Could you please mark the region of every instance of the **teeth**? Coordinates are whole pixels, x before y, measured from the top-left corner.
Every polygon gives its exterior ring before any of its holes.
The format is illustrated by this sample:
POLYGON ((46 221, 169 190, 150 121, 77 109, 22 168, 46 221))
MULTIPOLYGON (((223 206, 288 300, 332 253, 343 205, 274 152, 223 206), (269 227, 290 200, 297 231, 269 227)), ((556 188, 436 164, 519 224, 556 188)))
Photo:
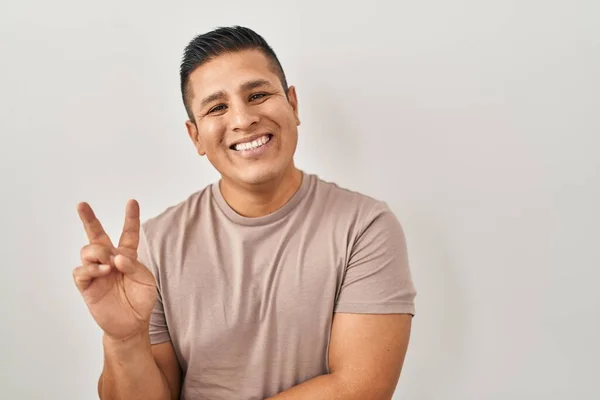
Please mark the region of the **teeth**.
POLYGON ((265 144, 269 141, 269 135, 265 135, 251 142, 241 143, 234 146, 234 149, 238 151, 247 150, 252 150, 261 146, 265 144))

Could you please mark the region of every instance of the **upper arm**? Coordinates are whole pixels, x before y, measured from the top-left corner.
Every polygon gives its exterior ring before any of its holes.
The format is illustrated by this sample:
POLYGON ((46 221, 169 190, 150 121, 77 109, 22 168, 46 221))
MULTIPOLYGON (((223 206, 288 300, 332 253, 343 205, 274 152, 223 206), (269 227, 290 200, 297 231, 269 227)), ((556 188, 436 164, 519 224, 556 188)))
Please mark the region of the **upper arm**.
POLYGON ((391 399, 398 382, 406 354, 409 341, 412 321, 412 314, 360 314, 336 313, 333 322, 329 351, 329 365, 330 373, 338 376, 347 386, 352 393, 366 393, 364 398, 383 399, 391 399))
POLYGON ((181 384, 182 379, 181 374, 181 369, 171 342, 167 341, 162 343, 152 345, 151 350, 155 361, 159 369, 160 369, 166 380, 171 394, 171 399, 176 400, 180 398, 181 384))
POLYGON ((363 227, 353 244, 335 308, 329 351, 329 371, 347 384, 352 393, 364 393, 363 398, 376 399, 391 399, 400 375, 408 345, 412 323, 416 293, 409 264, 407 247, 403 229, 399 221, 385 203, 378 203, 364 220, 363 227))
POLYGON ((415 314, 414 302, 416 295, 416 291, 409 263, 408 251, 404 231, 399 221, 385 203, 378 203, 371 211, 363 223, 364 227, 358 234, 352 245, 340 289, 337 297, 334 311, 345 313, 385 314, 415 314))

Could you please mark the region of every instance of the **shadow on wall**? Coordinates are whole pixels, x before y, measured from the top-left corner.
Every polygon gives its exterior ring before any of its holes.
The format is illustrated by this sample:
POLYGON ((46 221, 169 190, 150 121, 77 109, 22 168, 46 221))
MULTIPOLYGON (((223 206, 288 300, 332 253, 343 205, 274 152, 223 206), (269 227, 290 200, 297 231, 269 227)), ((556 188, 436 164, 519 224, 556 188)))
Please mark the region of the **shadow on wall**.
POLYGON ((407 238, 409 256, 414 280, 417 289, 416 310, 410 344, 403 373, 396 394, 397 398, 432 399, 470 398, 468 388, 472 384, 466 380, 473 365, 468 347, 473 338, 470 328, 470 309, 467 298, 466 286, 460 277, 460 269, 450 245, 451 241, 440 229, 440 224, 432 218, 418 214, 418 210, 406 210, 406 204, 402 204, 398 201, 390 201, 390 207, 400 215, 407 215, 406 220, 402 222, 407 238))

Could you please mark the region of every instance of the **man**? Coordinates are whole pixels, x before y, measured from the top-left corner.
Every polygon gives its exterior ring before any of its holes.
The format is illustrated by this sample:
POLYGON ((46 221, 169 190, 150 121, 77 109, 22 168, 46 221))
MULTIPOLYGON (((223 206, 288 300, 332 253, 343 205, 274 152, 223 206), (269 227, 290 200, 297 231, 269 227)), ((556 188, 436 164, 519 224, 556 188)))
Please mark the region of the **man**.
POLYGON ((103 331, 104 368, 97 387, 101 399, 212 399, 314 399, 391 399, 398 381, 409 340, 416 294, 409 269, 404 235, 400 224, 385 203, 335 185, 297 168, 293 162, 299 122, 296 88, 289 86, 276 55, 262 37, 246 27, 221 28, 194 38, 186 48, 181 70, 181 89, 188 117, 186 128, 200 156, 206 156, 222 178, 140 225, 138 202, 128 201, 123 232, 117 246, 111 242, 87 202, 78 204, 78 211, 90 241, 81 251, 82 265, 73 271, 74 279, 93 317, 103 331))

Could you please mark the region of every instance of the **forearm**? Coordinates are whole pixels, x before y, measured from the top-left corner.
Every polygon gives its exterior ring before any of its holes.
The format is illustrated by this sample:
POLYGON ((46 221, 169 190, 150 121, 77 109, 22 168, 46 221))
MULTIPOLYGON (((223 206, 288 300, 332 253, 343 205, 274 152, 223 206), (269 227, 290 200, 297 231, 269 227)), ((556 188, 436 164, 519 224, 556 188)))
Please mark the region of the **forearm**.
POLYGON ((166 379, 154 360, 148 334, 133 338, 125 342, 115 341, 103 336, 104 358, 104 368, 99 383, 99 395, 102 400, 142 400, 170 400, 171 396, 166 379))
POLYGON ((378 393, 378 389, 374 387, 370 388, 357 380, 345 379, 340 375, 332 374, 327 374, 318 376, 282 392, 265 400, 356 400, 390 400, 392 396, 387 393, 378 393))

